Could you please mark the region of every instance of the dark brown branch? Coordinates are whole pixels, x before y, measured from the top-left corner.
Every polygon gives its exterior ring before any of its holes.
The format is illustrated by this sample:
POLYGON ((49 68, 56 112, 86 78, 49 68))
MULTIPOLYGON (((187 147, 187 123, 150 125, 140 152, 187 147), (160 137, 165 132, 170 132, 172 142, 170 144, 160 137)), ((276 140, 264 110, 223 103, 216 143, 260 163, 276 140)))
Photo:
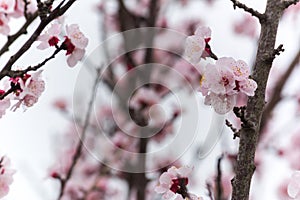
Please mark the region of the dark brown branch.
POLYGON ((0 95, 0 100, 3 100, 5 97, 19 89, 20 89, 19 86, 17 88, 16 85, 13 86, 11 86, 11 88, 4 93, 5 94, 0 95))
POLYGON ((223 199, 223 195, 222 180, 222 174, 221 163, 224 156, 225 155, 221 155, 218 159, 217 164, 217 176, 215 181, 216 187, 216 196, 215 200, 221 200, 223 199))
POLYGON ((67 173, 65 178, 60 178, 61 187, 58 199, 59 200, 63 197, 65 188, 68 182, 72 176, 76 165, 81 155, 82 151, 83 143, 85 139, 87 131, 89 124, 92 108, 94 103, 97 90, 97 86, 99 82, 100 76, 100 70, 98 70, 93 87, 91 96, 89 101, 87 110, 86 115, 84 121, 83 127, 81 133, 80 141, 78 143, 74 154, 72 160, 70 167, 67 173))
POLYGON ((287 8, 292 5, 294 4, 295 5, 300 1, 298 0, 284 0, 283 3, 285 7, 286 8, 287 8))
POLYGON ((210 183, 208 182, 206 182, 206 186, 208 191, 208 195, 210 199, 210 200, 214 200, 213 196, 212 187, 210 183))
POLYGON ((42 20, 34 32, 31 36, 19 50, 12 56, 10 58, 3 68, 0 73, 0 81, 3 77, 7 76, 13 65, 31 46, 36 40, 41 33, 49 23, 58 17, 64 14, 71 6, 76 0, 69 0, 63 7, 63 5, 65 1, 62 1, 46 18, 42 20))
POLYGON ((233 4, 234 9, 236 9, 236 7, 238 7, 244 10, 249 13, 253 16, 257 17, 259 20, 263 20, 265 17, 265 15, 257 11, 252 8, 250 8, 244 4, 240 2, 237 0, 230 0, 233 4))
POLYGON ((35 13, 34 13, 28 17, 26 21, 22 27, 14 34, 7 37, 7 40, 3 47, 0 50, 0 56, 9 50, 10 45, 23 34, 27 34, 27 29, 30 24, 37 18, 38 14, 36 11, 35 13))
MULTIPOLYGON (((57 48, 53 54, 49 57, 47 58, 42 62, 38 64, 37 65, 32 67, 30 66, 23 70, 19 70, 13 71, 14 70, 9 71, 8 76, 12 78, 21 77, 25 74, 30 71, 35 71, 39 69, 43 66, 50 60, 54 58, 61 50, 61 48, 57 48)), ((0 95, 0 100, 4 99, 5 97, 14 92, 20 89, 19 87, 13 86, 8 90, 4 94, 0 95)))
POLYGON ((54 59, 57 54, 62 50, 62 47, 58 48, 57 48, 51 56, 45 59, 45 60, 38 64, 34 66, 30 66, 23 70, 19 70, 15 71, 12 70, 8 72, 8 76, 13 78, 18 77, 20 77, 27 73, 27 72, 32 71, 36 71, 42 67, 49 61, 52 59, 54 59))
POLYGON ((264 14, 264 20, 260 20, 261 26, 261 31, 252 78, 257 82, 258 87, 255 93, 254 97, 249 97, 245 114, 246 119, 250 127, 242 127, 240 134, 240 138, 236 170, 236 174, 232 182, 233 191, 232 194, 232 200, 248 200, 251 182, 255 169, 254 159, 259 136, 260 123, 265 103, 265 98, 266 86, 269 74, 273 61, 270 57, 274 52, 277 31, 280 19, 285 9, 284 5, 282 5, 282 1, 272 0, 268 0, 266 10, 264 14))
POLYGON ((260 129, 261 134, 266 124, 271 117, 272 113, 272 112, 276 106, 280 101, 282 97, 281 94, 283 89, 286 84, 287 81, 295 68, 298 64, 300 60, 300 50, 299 48, 298 52, 291 63, 286 71, 282 76, 273 89, 273 93, 272 96, 266 106, 263 113, 260 128, 260 129))

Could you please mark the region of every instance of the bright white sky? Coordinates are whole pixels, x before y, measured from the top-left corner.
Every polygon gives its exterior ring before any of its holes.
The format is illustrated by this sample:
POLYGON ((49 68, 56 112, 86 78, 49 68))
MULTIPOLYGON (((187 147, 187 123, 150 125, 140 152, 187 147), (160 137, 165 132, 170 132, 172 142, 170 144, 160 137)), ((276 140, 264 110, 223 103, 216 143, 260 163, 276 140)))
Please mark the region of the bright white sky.
MULTIPOLYGON (((44 76, 46 80, 46 90, 35 107, 29 109, 25 112, 19 111, 15 113, 8 112, 0 121, 1 132, 0 133, 0 152, 7 155, 11 158, 14 168, 18 170, 14 177, 14 182, 11 187, 11 191, 5 200, 17 200, 21 199, 40 200, 51 200, 55 199, 57 195, 53 192, 53 187, 58 186, 52 181, 47 178, 47 171, 49 166, 53 163, 54 142, 54 137, 61 135, 67 126, 66 120, 50 106, 56 97, 64 97, 68 99, 71 104, 72 96, 76 80, 81 66, 79 65, 72 69, 68 68, 65 61, 65 57, 62 55, 52 61, 45 67, 44 76)), ((211 42, 215 53, 220 56, 231 56, 237 59, 243 59, 249 63, 253 55, 255 46, 249 39, 241 37, 232 37, 231 25, 232 21, 241 17, 242 10, 233 11, 232 4, 229 0, 217 0, 214 7, 209 7, 206 9, 199 7, 200 13, 195 6, 188 12, 206 19, 206 25, 211 26, 213 38, 211 42)), ((99 2, 96 0, 91 0, 87 1, 78 1, 68 12, 67 23, 78 23, 82 32, 86 33, 90 41, 87 51, 87 55, 93 51, 100 43, 99 36, 99 20, 96 14, 94 5, 99 2)), ((294 44, 299 44, 300 29, 294 27, 300 27, 300 17, 296 22, 281 24, 278 38, 278 44, 283 43, 286 50, 276 62, 279 63, 287 63, 297 48, 300 48, 294 44)), ((28 54, 19 62, 19 65, 38 63, 43 55, 47 55, 47 52, 42 52, 33 50, 33 53, 28 54)), ((242 2, 263 12, 265 0, 246 0, 242 2)), ((263 188, 267 189, 263 196, 256 199, 275 199, 268 185, 264 184, 263 188)), ((172 13, 174 23, 184 15, 176 13, 172 13)), ((208 165, 214 167, 214 162, 203 161, 208 165)), ((274 172, 277 168, 272 167, 269 171, 274 172)), ((272 182, 275 182, 276 177, 272 177, 272 182)), ((6 60, 1 58, 1 64, 6 60)), ((216 156, 216 151, 211 154, 216 156)), ((194 4, 200 2, 195 0, 194 4)))

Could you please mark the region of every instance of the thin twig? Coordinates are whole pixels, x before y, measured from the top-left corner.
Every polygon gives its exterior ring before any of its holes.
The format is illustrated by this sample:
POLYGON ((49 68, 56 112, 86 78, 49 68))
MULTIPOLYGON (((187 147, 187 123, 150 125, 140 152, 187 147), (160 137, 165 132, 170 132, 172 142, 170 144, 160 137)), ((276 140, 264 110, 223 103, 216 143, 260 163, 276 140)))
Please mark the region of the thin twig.
POLYGON ((224 156, 223 154, 218 158, 217 165, 217 176, 215 181, 216 187, 216 192, 217 192, 216 196, 216 200, 222 200, 223 195, 222 180, 222 176, 221 163, 224 156))
POLYGON ((265 17, 265 15, 257 11, 252 8, 249 7, 242 3, 237 0, 230 0, 233 4, 234 9, 236 9, 236 7, 238 7, 244 10, 249 13, 253 16, 257 17, 259 20, 263 20, 265 17))
POLYGON ((41 33, 49 23, 66 12, 76 0, 69 0, 63 7, 65 0, 63 0, 47 17, 42 20, 34 32, 31 36, 19 50, 12 56, 10 58, 3 68, 0 73, 0 80, 7 76, 13 65, 32 45, 34 43, 41 33))
POLYGON ((232 123, 230 123, 226 118, 225 123, 230 129, 231 129, 234 134, 233 135, 233 139, 237 139, 235 138, 239 137, 239 130, 238 130, 234 127, 232 123))
POLYGON ((23 70, 18 70, 14 71, 12 70, 8 72, 8 76, 12 78, 24 76, 23 75, 30 71, 36 71, 42 67, 49 61, 52 59, 54 59, 57 54, 62 50, 62 47, 60 47, 56 49, 53 54, 40 63, 34 66, 30 66, 23 70))
MULTIPOLYGON (((15 70, 17 71, 12 70, 8 72, 8 76, 12 78, 21 77, 25 74, 30 71, 35 71, 39 69, 43 66, 50 60, 54 58, 62 49, 61 47, 59 48, 57 48, 51 56, 47 58, 42 62, 38 64, 37 65, 32 67, 30 66, 23 70, 15 70)), ((20 89, 21 88, 12 86, 9 90, 7 90, 4 94, 0 95, 0 100, 4 99, 5 97, 14 92, 20 89)))
POLYGON ((214 200, 213 196, 212 187, 210 183, 208 182, 206 182, 206 186, 208 191, 208 195, 210 199, 210 200, 214 200))
POLYGON ((27 29, 30 24, 37 18, 38 14, 37 10, 36 12, 29 16, 26 21, 20 29, 14 34, 7 37, 7 40, 3 47, 0 50, 0 56, 9 50, 10 45, 18 39, 21 35, 26 34, 27 34, 27 29))
POLYGON ((91 96, 88 105, 88 107, 84 121, 84 124, 82 129, 80 141, 78 143, 76 149, 74 156, 73 154, 72 162, 68 171, 65 178, 61 178, 59 179, 61 183, 61 187, 58 199, 59 200, 63 197, 66 185, 72 176, 75 166, 79 159, 81 155, 83 145, 84 139, 85 141, 86 134, 89 124, 92 108, 94 103, 97 90, 97 87, 101 76, 100 75, 100 70, 98 70, 97 76, 94 83, 91 96))

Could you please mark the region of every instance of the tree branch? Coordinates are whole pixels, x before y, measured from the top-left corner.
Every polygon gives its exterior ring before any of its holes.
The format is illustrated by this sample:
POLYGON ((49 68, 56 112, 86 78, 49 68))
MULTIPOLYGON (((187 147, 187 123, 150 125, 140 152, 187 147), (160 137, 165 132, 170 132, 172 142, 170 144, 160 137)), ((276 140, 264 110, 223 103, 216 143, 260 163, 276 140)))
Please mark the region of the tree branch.
POLYGON ((295 5, 300 1, 298 0, 284 0, 283 3, 285 7, 286 8, 287 8, 292 5, 294 4, 295 5))
POLYGON ((8 72, 8 76, 12 78, 24 76, 23 75, 30 71, 36 71, 42 67, 49 61, 52 59, 54 59, 57 54, 62 50, 62 47, 60 47, 56 49, 53 54, 40 63, 34 66, 30 66, 23 70, 18 70, 14 71, 12 70, 8 72))
POLYGON ((27 34, 27 29, 30 24, 37 18, 38 14, 37 10, 36 12, 29 16, 23 26, 14 34, 7 37, 7 40, 3 47, 0 50, 0 56, 2 55, 9 50, 10 45, 23 34, 27 34))
POLYGON ((19 50, 12 56, 10 58, 6 64, 3 68, 0 73, 0 80, 6 76, 7 76, 13 65, 31 46, 33 44, 44 29, 49 23, 58 17, 64 14, 71 6, 76 0, 69 0, 63 7, 65 0, 64 0, 45 18, 42 20, 34 32, 31 36, 19 50))
POLYGON ((97 73, 93 87, 92 92, 88 105, 88 107, 84 121, 84 124, 82 129, 80 141, 78 143, 76 149, 74 156, 73 154, 72 162, 68 171, 65 178, 59 178, 61 185, 61 187, 58 199, 59 200, 63 197, 65 188, 68 182, 72 176, 75 168, 75 166, 79 159, 81 155, 83 145, 86 135, 89 124, 92 108, 94 103, 98 84, 101 77, 100 74, 100 68, 97 73))
POLYGON ((214 199, 218 200, 222 200, 223 199, 223 195, 222 180, 222 174, 221 163, 224 156, 225 155, 221 155, 218 159, 217 164, 217 177, 215 181, 216 185, 216 189, 217 191, 216 198, 214 199))
POLYGON ((232 182, 233 189, 232 196, 232 200, 248 200, 249 196, 250 186, 253 174, 255 170, 254 158, 258 141, 260 125, 263 109, 265 105, 265 94, 267 81, 274 57, 270 59, 270 55, 274 55, 274 49, 279 21, 285 9, 281 1, 275 0, 268 0, 266 10, 264 14, 264 20, 260 20, 261 26, 261 31, 253 73, 252 77, 257 83, 258 87, 254 97, 249 97, 247 104, 247 108, 245 112, 245 116, 251 127, 242 127, 240 134, 240 140, 237 161, 236 174, 232 182))
POLYGON ((250 8, 244 4, 240 2, 237 0, 230 0, 233 4, 234 9, 236 9, 236 7, 238 7, 244 10, 249 13, 253 16, 257 17, 260 21, 261 20, 265 19, 265 15, 257 11, 252 8, 250 8))

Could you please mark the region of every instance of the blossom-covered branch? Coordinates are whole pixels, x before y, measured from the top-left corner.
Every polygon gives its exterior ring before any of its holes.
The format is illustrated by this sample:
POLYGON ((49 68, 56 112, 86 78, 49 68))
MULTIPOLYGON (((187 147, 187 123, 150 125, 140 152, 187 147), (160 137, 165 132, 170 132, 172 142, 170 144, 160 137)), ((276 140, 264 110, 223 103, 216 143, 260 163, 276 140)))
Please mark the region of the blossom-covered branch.
POLYGON ((94 103, 98 85, 100 77, 100 69, 98 69, 93 86, 92 91, 88 105, 88 106, 84 120, 84 121, 80 137, 80 141, 78 143, 74 154, 72 157, 71 163, 65 177, 60 177, 62 176, 58 175, 55 177, 59 180, 61 184, 61 188, 59 193, 58 200, 59 200, 63 197, 65 190, 65 188, 68 182, 72 176, 74 170, 77 162, 81 155, 82 151, 83 144, 85 140, 87 131, 90 123, 90 119, 94 103))
POLYGON ((0 80, 1 80, 6 76, 8 76, 9 72, 11 69, 14 63, 26 52, 37 39, 42 32, 49 23, 66 12, 76 0, 69 0, 68 2, 64 4, 65 1, 63 1, 47 16, 43 19, 30 37, 20 49, 12 56, 10 58, 6 64, 4 66, 0 73, 0 80))

